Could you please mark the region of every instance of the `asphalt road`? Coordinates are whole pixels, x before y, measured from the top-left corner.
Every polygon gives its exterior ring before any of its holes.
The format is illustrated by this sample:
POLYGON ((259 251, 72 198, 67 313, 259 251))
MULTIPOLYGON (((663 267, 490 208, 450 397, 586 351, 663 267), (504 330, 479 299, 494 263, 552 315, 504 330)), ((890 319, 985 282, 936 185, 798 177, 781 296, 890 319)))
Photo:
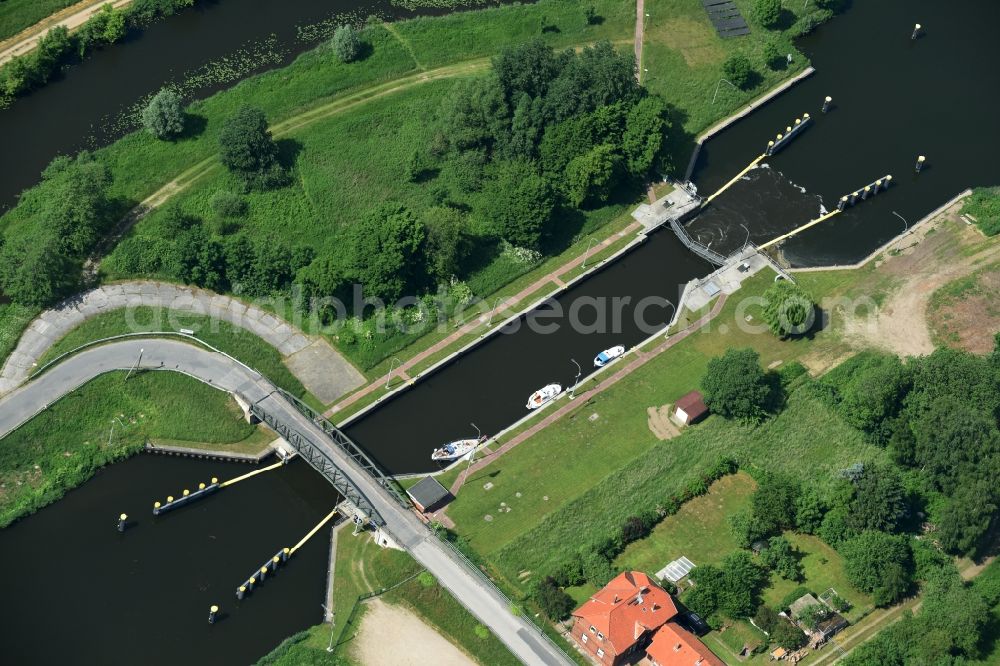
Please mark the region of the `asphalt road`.
POLYGON ((278 394, 273 386, 252 370, 227 356, 178 341, 162 339, 132 339, 92 348, 69 358, 0 400, 0 438, 64 395, 104 372, 137 366, 142 369, 182 372, 225 390, 241 394, 320 447, 347 474, 385 520, 388 532, 461 603, 486 626, 525 664, 566 665, 573 664, 566 655, 545 639, 534 625, 524 618, 511 613, 505 598, 435 537, 413 512, 402 508, 389 494, 330 441, 321 429, 278 394))

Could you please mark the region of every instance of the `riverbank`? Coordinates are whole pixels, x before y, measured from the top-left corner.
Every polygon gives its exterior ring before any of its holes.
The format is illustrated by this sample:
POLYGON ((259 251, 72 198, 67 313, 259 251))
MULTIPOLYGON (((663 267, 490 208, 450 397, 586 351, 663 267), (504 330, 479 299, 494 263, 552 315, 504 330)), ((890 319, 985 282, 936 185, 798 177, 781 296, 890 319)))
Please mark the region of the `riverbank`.
POLYGON ((184 442, 188 447, 238 451, 247 446, 259 451, 269 435, 258 436, 258 429, 243 420, 241 410, 227 394, 189 377, 173 373, 134 373, 125 382, 126 372, 113 372, 102 376, 62 397, 0 441, 0 528, 60 498, 69 490, 83 483, 104 466, 141 452, 148 440, 184 442))
POLYGON ((0 15, 0 35, 9 34, 18 25, 25 25, 25 28, 9 36, 4 36, 0 42, 0 66, 17 56, 22 56, 36 48, 44 33, 56 26, 61 26, 71 31, 78 28, 96 13, 107 3, 117 10, 133 1, 131 0, 83 0, 75 3, 71 0, 56 0, 55 5, 68 5, 49 15, 43 15, 46 3, 35 0, 29 0, 30 5, 25 7, 26 11, 22 11, 15 15, 15 7, 7 7, 16 4, 17 0, 6 2, 2 9, 3 15, 0 15))

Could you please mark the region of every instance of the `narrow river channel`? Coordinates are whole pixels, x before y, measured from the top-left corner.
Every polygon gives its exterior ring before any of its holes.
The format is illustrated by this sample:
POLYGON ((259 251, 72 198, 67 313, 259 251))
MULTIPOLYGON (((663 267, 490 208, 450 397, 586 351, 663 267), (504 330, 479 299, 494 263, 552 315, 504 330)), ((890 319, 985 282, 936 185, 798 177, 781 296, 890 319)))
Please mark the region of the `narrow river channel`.
MULTIPOLYGON (((226 491, 204 503, 154 521, 145 509, 153 500, 214 475, 236 474, 247 467, 143 456, 107 469, 63 500, 0 533, 0 596, 6 601, 0 623, 3 663, 247 664, 289 635, 320 620, 327 542, 325 530, 275 579, 237 608, 232 591, 266 556, 310 529, 336 499, 324 480, 300 462, 226 491), (114 531, 114 517, 124 509, 138 516, 139 524, 121 537, 114 531), (209 604, 221 602, 227 618, 210 628, 205 619, 209 604)), ((855 3, 847 13, 800 41, 818 72, 704 146, 693 178, 702 193, 710 193, 763 151, 767 139, 807 111, 817 122, 765 167, 753 171, 692 223, 692 232, 722 252, 741 246, 747 235, 758 244, 832 209, 840 196, 891 172, 893 188, 785 244, 784 255, 793 265, 853 262, 900 232, 909 225, 967 187, 1000 183, 1000 128, 993 119, 1000 95, 993 66, 1000 54, 994 26, 1000 23, 1000 4, 986 0, 946 3, 929 0, 881 0, 855 3), (928 166, 917 176, 912 169, 918 154, 928 155, 928 166), (818 111, 825 95, 833 96, 834 108, 825 116, 818 111), (914 22, 925 25, 924 37, 909 40, 914 22)), ((393 473, 433 470, 429 452, 447 440, 474 435, 473 422, 485 433, 495 432, 522 417, 529 393, 550 381, 571 385, 578 362, 586 375, 597 352, 614 344, 633 345, 648 335, 635 320, 641 302, 646 326, 667 322, 684 283, 711 268, 688 253, 668 231, 655 233, 647 242, 557 299, 563 316, 533 317, 541 325, 561 324, 554 333, 538 333, 521 321, 517 332, 496 336, 348 426, 347 432, 393 473), (619 328, 606 318, 596 323, 592 302, 614 311, 613 299, 626 297, 619 328), (589 333, 568 325, 573 305, 587 299, 577 316, 589 333)), ((101 98, 100 90, 126 104, 157 88, 166 77, 240 44, 331 9, 328 2, 272 3, 248 0, 206 4, 201 11, 153 28, 133 44, 95 56, 66 79, 18 103, 11 113, 0 113, 0 139, 7 149, 0 161, 1 201, 30 182, 54 152, 71 150, 109 108, 86 109, 53 136, 33 133, 29 116, 77 107, 70 101, 101 98), (145 79, 124 76, 147 66, 160 72, 145 79), (195 25, 232 11, 213 28, 195 25), (309 8, 290 20, 285 7, 309 8)))

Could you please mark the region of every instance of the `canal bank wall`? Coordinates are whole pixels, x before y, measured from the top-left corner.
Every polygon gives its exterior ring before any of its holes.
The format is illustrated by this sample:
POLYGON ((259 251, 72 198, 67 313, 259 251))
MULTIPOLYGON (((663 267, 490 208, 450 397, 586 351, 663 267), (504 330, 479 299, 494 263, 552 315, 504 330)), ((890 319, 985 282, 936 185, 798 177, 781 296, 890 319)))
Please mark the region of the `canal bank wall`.
POLYGON ((684 181, 689 181, 691 177, 703 144, 736 122, 745 117, 771 100, 784 92, 799 82, 810 76, 816 71, 814 67, 810 66, 794 77, 785 81, 761 96, 755 99, 735 113, 703 132, 696 140, 694 149, 684 176, 684 181))
MULTIPOLYGON (((790 268, 786 269, 791 273, 801 273, 836 270, 853 270, 861 268, 875 258, 892 249, 902 241, 924 226, 944 213, 949 209, 959 203, 972 194, 973 190, 968 188, 938 207, 909 227, 902 233, 892 238, 865 257, 859 261, 851 264, 790 268)), ((781 255, 781 261, 787 265, 787 261, 781 255)))

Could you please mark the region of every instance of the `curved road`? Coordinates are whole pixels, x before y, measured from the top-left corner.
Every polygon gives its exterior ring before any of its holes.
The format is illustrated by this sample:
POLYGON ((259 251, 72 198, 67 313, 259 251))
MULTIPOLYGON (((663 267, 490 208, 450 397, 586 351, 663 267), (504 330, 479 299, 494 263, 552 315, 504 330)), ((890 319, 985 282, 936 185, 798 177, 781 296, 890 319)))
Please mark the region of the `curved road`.
POLYGON ((0 399, 0 438, 67 393, 105 372, 133 367, 141 355, 140 368, 182 372, 225 390, 237 392, 298 431, 323 450, 354 483, 386 521, 386 527, 393 537, 459 601, 484 624, 525 664, 570 665, 568 657, 542 636, 536 627, 523 617, 512 615, 506 599, 476 574, 470 565, 458 559, 412 512, 402 508, 375 480, 362 470, 338 448, 333 446, 325 433, 277 393, 276 388, 251 369, 224 355, 178 341, 161 339, 132 339, 92 348, 70 357, 29 383, 0 399))

